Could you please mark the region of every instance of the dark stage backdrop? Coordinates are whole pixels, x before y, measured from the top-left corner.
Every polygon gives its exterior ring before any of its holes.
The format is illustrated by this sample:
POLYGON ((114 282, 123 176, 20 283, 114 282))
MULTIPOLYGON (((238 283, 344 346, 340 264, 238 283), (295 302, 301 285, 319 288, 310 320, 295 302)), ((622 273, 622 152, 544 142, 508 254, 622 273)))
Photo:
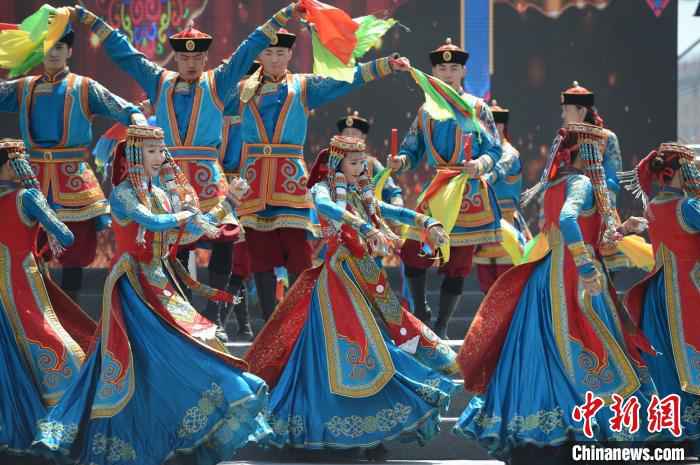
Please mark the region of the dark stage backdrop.
MULTIPOLYGON (((676 40, 676 5, 674 1, 659 19, 640 1, 614 0, 605 8, 570 8, 554 20, 532 9, 519 13, 509 5, 497 2, 494 6, 494 72, 491 92, 501 105, 511 108, 511 137, 523 156, 527 186, 534 183, 541 173, 547 148, 560 123, 559 92, 576 80, 596 92, 599 111, 607 124, 620 138, 625 169, 630 169, 639 158, 658 143, 675 139, 677 107, 676 40)), ((286 3, 278 0, 86 0, 84 4, 118 25, 125 13, 129 20, 126 24, 150 57, 172 67, 166 35, 182 28, 188 19, 194 17, 196 27, 215 35, 215 42, 210 53, 210 64, 216 65, 252 30, 286 3), (149 18, 163 18, 166 25, 157 30, 138 26, 148 24, 149 18)), ((388 148, 390 129, 396 127, 403 138, 423 97, 408 75, 396 75, 370 85, 314 112, 307 141, 307 160, 311 163, 319 148, 326 144, 335 129, 335 120, 354 109, 373 121, 369 144, 383 162, 388 148)), ((388 11, 406 27, 393 28, 383 41, 381 49, 367 57, 386 55, 397 51, 409 57, 416 67, 429 71, 428 53, 449 37, 460 41, 460 0, 327 0, 357 16, 372 12, 388 11)), ((79 29, 71 67, 73 71, 91 76, 126 98, 138 99, 143 95, 131 79, 113 66, 99 49, 91 45, 88 31, 79 29)), ((0 13, 0 22, 17 22, 40 6, 42 0, 5 2, 0 13)), ((295 23, 291 29, 300 34, 292 67, 295 72, 311 72, 310 38, 295 23)), ((401 181, 412 205, 422 183, 423 173, 405 175, 401 181)), ((16 115, 0 114, 3 136, 18 135, 16 115)), ((625 193, 621 203, 623 216, 637 208, 625 193)), ((104 121, 97 121, 96 137, 109 124, 104 121)), ((52 2, 58 6, 75 2, 52 2)))

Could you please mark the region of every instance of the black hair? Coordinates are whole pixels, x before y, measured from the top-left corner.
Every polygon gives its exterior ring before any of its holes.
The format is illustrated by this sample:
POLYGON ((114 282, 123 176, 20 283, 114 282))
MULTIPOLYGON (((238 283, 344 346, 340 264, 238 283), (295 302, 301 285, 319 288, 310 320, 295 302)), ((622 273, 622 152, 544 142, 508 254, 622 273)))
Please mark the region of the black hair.
POLYGON ((589 124, 594 125, 600 127, 604 127, 604 122, 602 118, 599 114, 597 108, 594 106, 589 106, 587 107, 582 107, 587 109, 583 122, 589 124))
POLYGON ((651 171, 657 175, 662 174, 664 182, 670 182, 676 173, 680 168, 680 160, 678 156, 670 159, 666 159, 659 154, 652 159, 649 166, 651 171))
POLYGON ((73 46, 75 35, 74 30, 73 32, 72 30, 62 36, 57 42, 64 43, 69 47, 67 48, 73 48, 73 46))
POLYGON ((2 168, 9 160, 9 153, 7 149, 5 148, 0 148, 0 168, 2 168))

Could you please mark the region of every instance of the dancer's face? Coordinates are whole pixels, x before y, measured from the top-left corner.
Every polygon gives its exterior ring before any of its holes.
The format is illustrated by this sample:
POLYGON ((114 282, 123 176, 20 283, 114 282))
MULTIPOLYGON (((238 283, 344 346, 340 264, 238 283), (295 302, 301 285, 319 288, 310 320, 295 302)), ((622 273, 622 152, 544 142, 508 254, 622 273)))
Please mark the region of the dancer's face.
POLYGON ((583 122, 586 114, 587 108, 576 105, 565 104, 567 105, 562 105, 562 113, 561 115, 564 125, 571 123, 579 123, 583 122))
POLYGON ((367 158, 365 152, 354 152, 346 155, 341 162, 341 170, 345 176, 349 184, 356 184, 361 174, 365 171, 367 158))
POLYGON ((259 54, 258 60, 262 65, 264 74, 276 78, 280 77, 285 73, 288 68, 289 63, 292 57, 292 51, 290 48, 282 47, 269 47, 259 54))
POLYGON ((178 72, 182 78, 188 81, 194 81, 198 80, 204 71, 206 66, 208 57, 206 52, 196 52, 192 53, 186 52, 175 52, 175 60, 178 72))
POLYGON ((161 167, 165 161, 165 157, 164 153, 165 147, 163 140, 145 140, 143 144, 143 156, 144 174, 150 178, 155 176, 158 174, 161 167))
POLYGON ((57 42, 46 54, 43 62, 45 71, 49 74, 54 74, 64 69, 67 65, 68 60, 72 54, 72 49, 65 42, 57 42))
POLYGON ((351 137, 359 139, 363 141, 366 141, 367 135, 360 130, 356 128, 352 127, 348 128, 343 129, 340 134, 343 136, 351 137))
POLYGON ((456 90, 460 90, 466 73, 466 67, 456 63, 442 63, 433 67, 433 75, 446 83, 456 90))

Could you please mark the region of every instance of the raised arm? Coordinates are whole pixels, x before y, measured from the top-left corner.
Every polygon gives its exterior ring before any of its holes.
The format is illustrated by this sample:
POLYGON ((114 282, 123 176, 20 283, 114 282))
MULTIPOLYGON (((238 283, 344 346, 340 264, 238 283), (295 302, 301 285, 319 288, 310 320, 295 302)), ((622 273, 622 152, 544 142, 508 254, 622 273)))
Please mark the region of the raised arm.
POLYGON ((216 83, 216 90, 221 101, 226 101, 235 90, 239 81, 245 75, 257 56, 270 45, 271 41, 276 38, 276 31, 285 26, 294 12, 294 3, 279 11, 264 24, 251 33, 239 46, 232 55, 214 70, 214 75, 216 83))
POLYGON ((355 66, 355 75, 352 83, 314 75, 306 75, 307 89, 307 101, 309 109, 317 108, 347 94, 353 90, 357 89, 367 83, 387 76, 393 72, 392 66, 390 63, 390 57, 386 57, 366 63, 362 63, 355 66))
POLYGON ((60 221, 49 205, 42 193, 36 189, 26 189, 21 194, 20 200, 22 213, 32 220, 36 221, 42 225, 45 230, 54 236, 63 247, 67 247, 73 244, 74 240, 74 235, 63 222, 60 221))
POLYGON ((80 22, 89 25, 100 41, 104 50, 113 62, 121 69, 132 77, 146 93, 151 102, 155 102, 157 98, 158 85, 163 68, 148 59, 132 45, 127 36, 120 31, 112 28, 110 25, 90 11, 82 7, 76 7, 77 16, 80 22))
POLYGON ((144 205, 139 200, 135 193, 128 184, 121 184, 114 189, 110 197, 110 202, 113 215, 121 220, 130 220, 135 222, 142 226, 147 230, 155 232, 160 232, 177 228, 189 221, 196 214, 190 211, 182 211, 174 213, 153 213, 144 205))
POLYGON ((19 97, 17 93, 18 85, 20 80, 12 80, 8 81, 4 81, 0 82, 0 112, 19 112, 19 97))
POLYGON ((88 99, 90 111, 94 114, 106 117, 121 123, 124 125, 137 124, 146 125, 146 119, 137 106, 112 93, 106 88, 94 80, 88 79, 88 99))
POLYGON ((593 276, 596 272, 593 262, 593 257, 590 250, 584 242, 582 233, 578 223, 578 219, 582 211, 589 209, 593 206, 593 193, 592 186, 589 179, 581 175, 576 176, 570 176, 566 181, 567 185, 566 192, 566 199, 560 214, 559 221, 560 231, 567 246, 574 259, 580 275, 585 278, 593 276))

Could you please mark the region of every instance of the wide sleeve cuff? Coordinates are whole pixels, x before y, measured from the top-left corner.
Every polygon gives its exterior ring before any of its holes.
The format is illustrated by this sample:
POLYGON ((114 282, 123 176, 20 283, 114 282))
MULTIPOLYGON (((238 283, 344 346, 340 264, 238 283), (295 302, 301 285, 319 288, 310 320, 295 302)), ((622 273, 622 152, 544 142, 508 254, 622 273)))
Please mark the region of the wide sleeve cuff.
POLYGON ((342 221, 355 229, 364 237, 373 229, 372 225, 364 221, 363 219, 349 211, 345 210, 342 215, 342 221))
POLYGON ((374 61, 360 64, 360 69, 362 78, 365 83, 385 77, 392 73, 393 71, 390 64, 390 57, 384 57, 374 61))
POLYGON ((590 274, 591 271, 595 271, 593 264, 592 255, 588 247, 584 242, 580 241, 581 242, 572 243, 567 245, 576 266, 582 274, 590 274))
POLYGON ((83 8, 79 8, 79 18, 80 22, 89 26, 90 26, 92 32, 97 36, 100 45, 114 30, 108 23, 91 12, 83 8))
POLYGON ((273 46, 277 41, 277 36, 276 32, 281 28, 286 26, 293 13, 293 5, 291 4, 286 7, 278 11, 273 17, 260 27, 260 29, 270 41, 273 46))

